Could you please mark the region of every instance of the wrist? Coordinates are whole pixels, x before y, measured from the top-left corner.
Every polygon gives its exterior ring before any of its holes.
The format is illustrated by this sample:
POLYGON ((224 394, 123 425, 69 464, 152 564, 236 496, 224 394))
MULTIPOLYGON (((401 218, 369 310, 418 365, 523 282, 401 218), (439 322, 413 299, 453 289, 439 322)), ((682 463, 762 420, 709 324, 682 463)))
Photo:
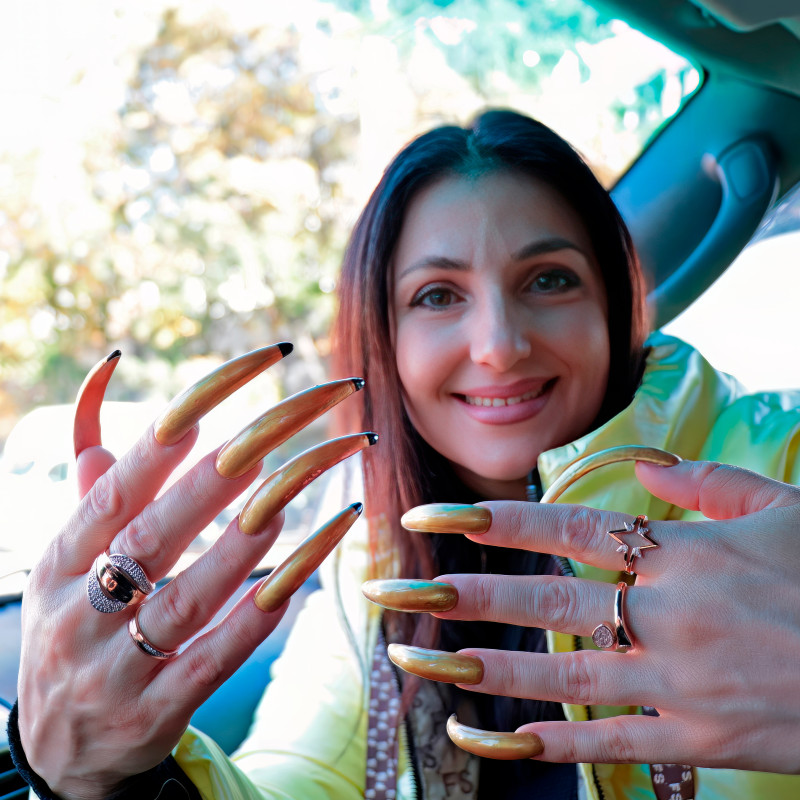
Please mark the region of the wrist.
POLYGON ((105 787, 87 784, 85 792, 81 790, 55 793, 43 778, 35 772, 29 763, 23 748, 18 726, 18 705, 15 703, 8 720, 8 737, 12 761, 22 777, 41 800, 157 800, 201 800, 201 795, 171 755, 151 770, 126 780, 123 784, 106 791, 105 787))

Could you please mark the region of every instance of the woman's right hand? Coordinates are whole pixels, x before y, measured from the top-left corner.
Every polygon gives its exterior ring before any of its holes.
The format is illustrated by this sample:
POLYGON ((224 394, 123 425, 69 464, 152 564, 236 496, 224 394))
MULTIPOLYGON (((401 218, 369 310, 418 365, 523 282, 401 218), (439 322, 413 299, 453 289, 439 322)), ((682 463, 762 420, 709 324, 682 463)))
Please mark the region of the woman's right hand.
POLYGON ((82 387, 76 411, 75 440, 81 503, 32 571, 23 599, 22 626, 23 641, 18 692, 19 734, 29 764, 61 798, 101 799, 122 786, 126 780, 159 764, 178 742, 196 708, 239 667, 281 619, 291 594, 327 555, 362 511, 360 502, 347 507, 307 540, 272 574, 245 594, 220 624, 195 639, 177 655, 170 654, 202 630, 259 563, 281 530, 283 506, 322 471, 377 440, 375 434, 358 434, 333 440, 299 455, 267 479, 212 547, 170 582, 134 608, 135 601, 115 612, 101 613, 107 592, 119 592, 119 583, 111 583, 90 603, 87 576, 96 572, 95 562, 103 553, 124 554, 139 564, 153 583, 166 577, 195 536, 256 479, 263 456, 364 384, 358 379, 336 381, 301 392, 270 410, 217 451, 209 454, 160 495, 166 480, 188 454, 196 440, 198 419, 241 385, 292 350, 290 345, 273 345, 227 363, 179 396, 124 457, 117 461, 100 445, 99 407, 119 353, 98 364, 82 387), (133 641, 137 626, 145 641, 168 658, 157 658, 133 641))

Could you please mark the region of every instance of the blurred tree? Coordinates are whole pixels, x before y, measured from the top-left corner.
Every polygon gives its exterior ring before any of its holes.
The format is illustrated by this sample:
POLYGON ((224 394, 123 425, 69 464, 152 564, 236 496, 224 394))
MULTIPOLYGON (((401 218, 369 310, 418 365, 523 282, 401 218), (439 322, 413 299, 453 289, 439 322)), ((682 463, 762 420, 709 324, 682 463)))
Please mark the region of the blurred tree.
MULTIPOLYGON (((392 151, 412 135, 440 121, 463 119, 486 104, 515 106, 541 117, 610 167, 603 174, 609 181, 661 122, 663 98, 684 80, 687 67, 656 67, 633 85, 598 75, 610 59, 598 49, 606 44, 621 50, 615 26, 578 0, 298 0, 292 8, 234 0, 226 4, 147 0, 158 25, 127 40, 120 27, 118 96, 89 58, 56 82, 53 95, 66 107, 75 91, 83 89, 86 116, 101 99, 111 109, 101 125, 93 120, 70 137, 45 115, 44 144, 18 145, 15 160, 0 165, 0 443, 20 411, 46 403, 70 402, 87 369, 112 347, 126 352, 108 392, 113 399, 166 398, 186 382, 179 365, 193 357, 226 358, 269 341, 291 339, 299 352, 279 375, 287 392, 323 378, 336 272, 350 225, 392 151)), ((119 2, 112 15, 145 15, 119 2)))

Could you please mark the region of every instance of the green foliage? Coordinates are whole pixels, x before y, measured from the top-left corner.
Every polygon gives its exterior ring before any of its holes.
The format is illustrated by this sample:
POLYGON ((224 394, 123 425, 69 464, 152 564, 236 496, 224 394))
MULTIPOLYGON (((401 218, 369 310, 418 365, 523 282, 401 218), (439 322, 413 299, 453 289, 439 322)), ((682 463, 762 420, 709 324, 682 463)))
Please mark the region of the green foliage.
MULTIPOLYGON (((90 365, 117 346, 126 354, 109 388, 109 398, 167 397, 184 384, 179 365, 195 356, 230 357, 267 342, 288 339, 302 346, 285 381, 291 390, 323 375, 336 274, 350 226, 379 167, 364 158, 364 116, 378 96, 384 111, 408 135, 477 107, 539 98, 567 53, 579 67, 578 83, 591 76, 582 46, 611 38, 612 25, 578 0, 415 0, 307 2, 315 15, 311 24, 269 22, 269 13, 245 23, 230 9, 191 17, 192 3, 166 5, 155 30, 118 57, 128 65, 123 91, 108 118, 72 141, 76 173, 69 188, 46 184, 47 155, 33 147, 18 154, 0 188, 0 442, 20 411, 40 404, 70 401, 90 365), (363 93, 372 65, 354 67, 362 44, 373 37, 386 44, 380 55, 396 60, 397 85, 363 93)), ((620 130, 628 110, 649 121, 664 93, 665 77, 656 73, 626 98, 613 101, 611 115, 620 130)), ((61 86, 70 91, 90 79, 80 70, 61 86)), ((634 156, 643 138, 639 133, 630 146, 634 156)), ((650 131, 661 121, 656 112, 650 131)))

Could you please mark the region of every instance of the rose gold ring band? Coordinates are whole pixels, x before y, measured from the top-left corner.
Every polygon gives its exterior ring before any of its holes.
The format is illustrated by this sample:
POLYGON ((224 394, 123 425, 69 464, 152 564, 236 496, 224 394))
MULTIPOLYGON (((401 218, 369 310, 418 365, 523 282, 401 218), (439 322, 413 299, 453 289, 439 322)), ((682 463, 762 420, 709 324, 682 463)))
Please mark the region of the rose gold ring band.
POLYGON ((634 641, 625 623, 625 596, 629 585, 624 581, 619 581, 617 585, 614 602, 614 623, 604 622, 597 626, 592 633, 592 640, 597 647, 604 650, 610 650, 623 653, 633 646, 634 641))
POLYGON ((177 654, 179 650, 165 651, 161 650, 153 645, 142 632, 139 626, 138 619, 139 613, 143 606, 139 606, 134 615, 129 621, 128 630, 130 635, 134 642, 141 651, 150 657, 161 660, 169 659, 177 654))

